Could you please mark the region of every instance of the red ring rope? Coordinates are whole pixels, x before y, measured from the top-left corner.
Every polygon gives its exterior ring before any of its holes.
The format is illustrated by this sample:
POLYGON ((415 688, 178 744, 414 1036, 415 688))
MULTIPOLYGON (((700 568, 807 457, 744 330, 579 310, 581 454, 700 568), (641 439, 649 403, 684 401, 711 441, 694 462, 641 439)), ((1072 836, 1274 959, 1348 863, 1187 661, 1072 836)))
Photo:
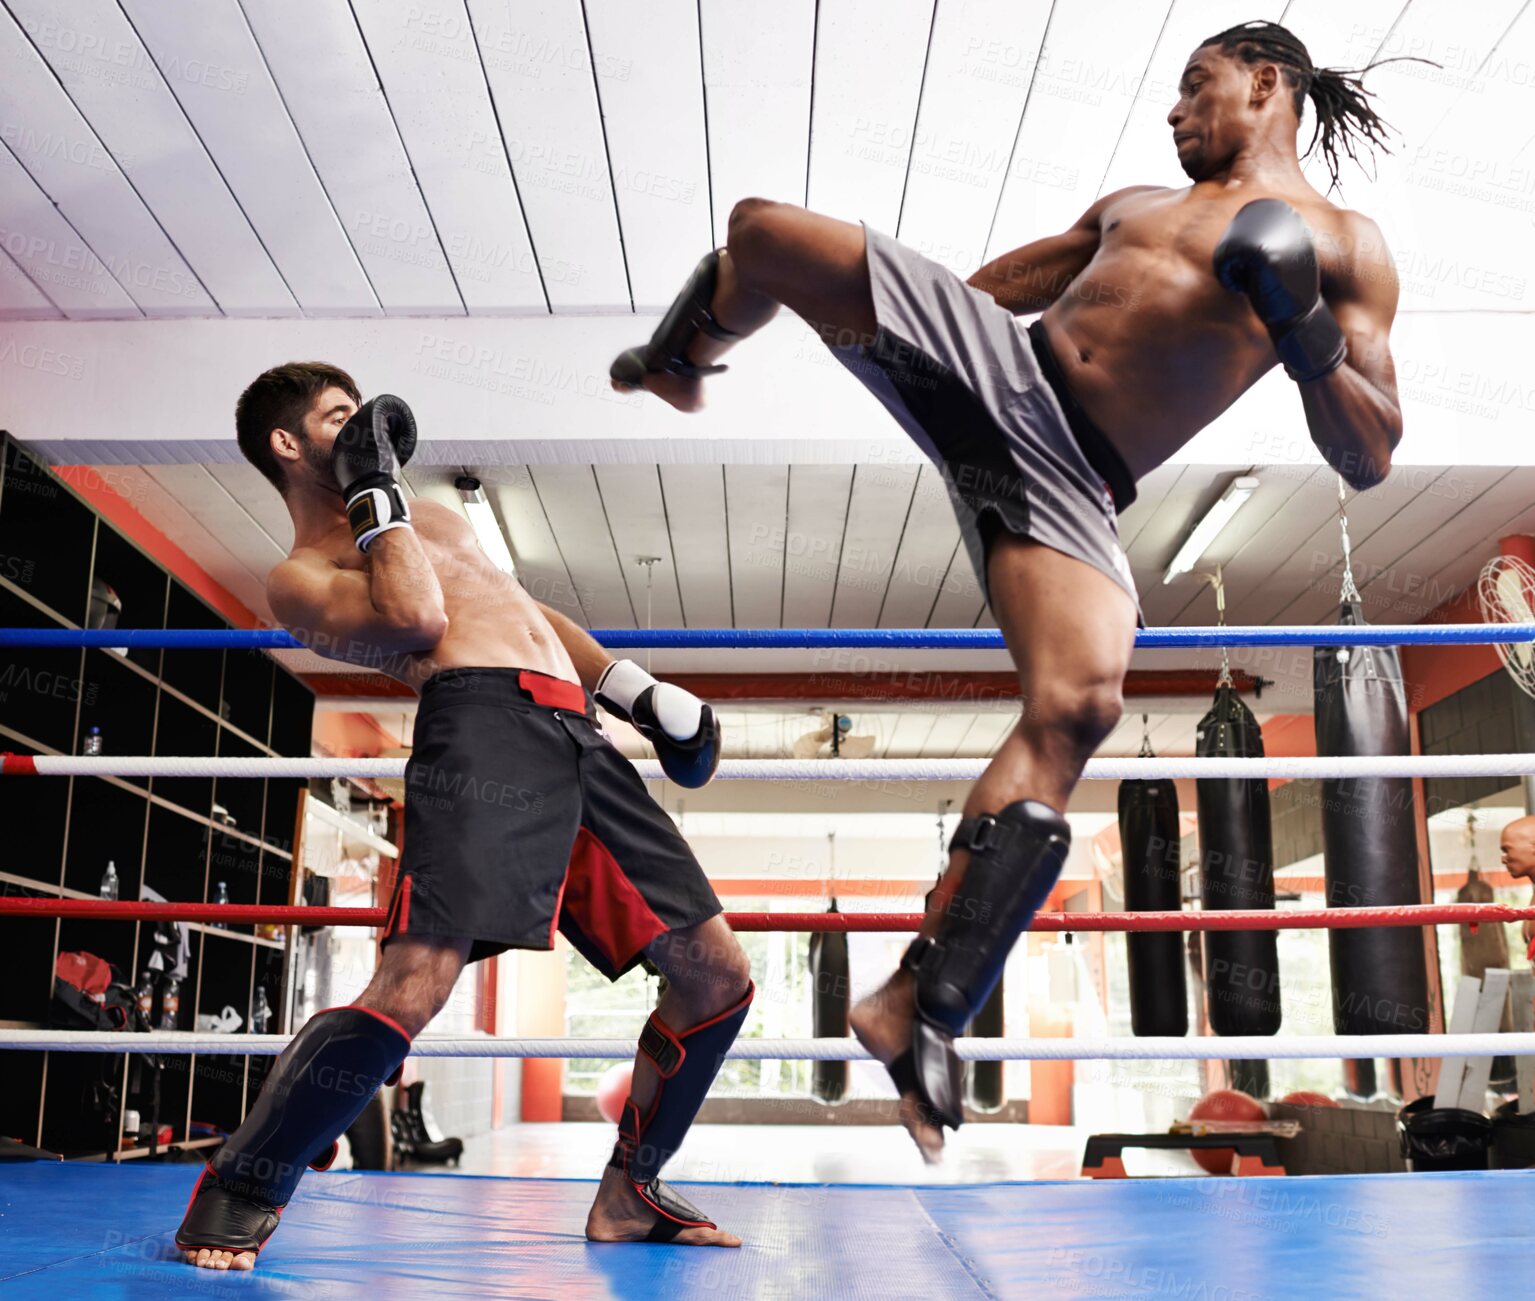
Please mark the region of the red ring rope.
MULTIPOLYGON (((1028 929, 1037 932, 1166 932, 1354 928, 1518 922, 1535 918, 1535 908, 1495 904, 1446 904, 1328 909, 1159 912, 1040 913, 1028 929)), ((385 909, 267 905, 184 903, 19 897, 0 897, 0 915, 52 918, 102 918, 257 924, 382 926, 387 918, 385 909)), ((918 930, 923 916, 918 913, 729 912, 723 916, 734 931, 746 932, 893 932, 918 930)))

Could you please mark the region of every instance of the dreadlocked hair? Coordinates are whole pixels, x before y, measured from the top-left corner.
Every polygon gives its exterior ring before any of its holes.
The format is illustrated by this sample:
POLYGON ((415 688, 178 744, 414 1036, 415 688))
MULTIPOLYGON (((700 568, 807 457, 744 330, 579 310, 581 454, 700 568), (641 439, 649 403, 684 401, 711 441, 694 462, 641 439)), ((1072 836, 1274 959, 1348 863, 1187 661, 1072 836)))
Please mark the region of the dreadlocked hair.
POLYGON ((1233 26, 1202 42, 1200 48, 1213 47, 1246 63, 1274 62, 1282 71, 1291 92, 1296 117, 1300 118, 1306 97, 1311 99, 1317 120, 1313 136, 1302 156, 1307 158, 1319 144, 1333 182, 1329 189, 1339 188, 1340 146, 1349 159, 1362 167, 1355 145, 1362 142, 1372 155, 1376 149, 1390 153, 1385 136, 1390 127, 1369 105, 1373 94, 1363 87, 1362 76, 1378 64, 1373 63, 1362 69, 1315 68, 1304 43, 1284 26, 1263 20, 1233 26))

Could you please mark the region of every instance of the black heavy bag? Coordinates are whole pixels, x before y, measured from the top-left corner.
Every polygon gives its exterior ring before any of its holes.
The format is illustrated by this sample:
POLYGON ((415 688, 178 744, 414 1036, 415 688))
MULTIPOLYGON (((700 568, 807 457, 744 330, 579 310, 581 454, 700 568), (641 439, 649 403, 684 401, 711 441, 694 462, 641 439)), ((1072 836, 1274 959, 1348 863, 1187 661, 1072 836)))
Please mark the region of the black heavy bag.
MULTIPOLYGON (((813 932, 809 944, 809 968, 813 984, 813 1034, 817 1037, 845 1038, 849 1033, 849 953, 847 932, 813 932)), ((814 1063, 812 1090, 814 1098, 829 1103, 840 1101, 846 1095, 848 1079, 848 1063, 844 1061, 818 1061, 814 1063)), ((833 898, 828 915, 836 915, 838 911, 833 898)))
MULTIPOLYGON (((1264 779, 1199 779, 1197 785, 1203 908, 1208 911, 1275 908, 1269 793, 1264 779)), ((1204 939, 1206 990, 1210 1024, 1218 1035, 1273 1035, 1282 1024, 1276 931, 1209 932, 1204 939)), ((1221 685, 1196 734, 1196 754, 1201 757, 1264 757, 1260 726, 1233 686, 1221 685)))
MULTIPOLYGON (((1389 906, 1421 903, 1413 791, 1409 778, 1322 780, 1321 787, 1327 906, 1332 907, 1389 906)), ((1427 972, 1423 936, 1417 927, 1329 930, 1335 1029, 1340 1034, 1415 1033, 1429 1030, 1427 972)), ((1393 756, 1410 754, 1408 716, 1398 651, 1393 647, 1316 647, 1313 660, 1316 750, 1320 756, 1393 756)), ((1339 623, 1349 625, 1365 623, 1357 602, 1342 605, 1339 623)))
MULTIPOLYGON (((975 1061, 969 1063, 967 1089, 969 1105, 976 1111, 989 1113, 1000 1110, 1004 1103, 1004 1061, 975 1061)), ((998 982, 987 1000, 972 1019, 967 1034, 972 1037, 1000 1038, 1004 1036, 1004 979, 998 982)))
MULTIPOLYGON (((1130 779, 1119 784, 1118 815, 1123 867, 1123 896, 1127 911, 1180 911, 1181 842, 1177 790, 1173 780, 1140 781, 1130 779)), ((1188 1015, 1183 934, 1176 932, 1127 934, 1128 981, 1133 1033, 1139 1036, 1184 1036, 1188 1031, 1188 1015)))

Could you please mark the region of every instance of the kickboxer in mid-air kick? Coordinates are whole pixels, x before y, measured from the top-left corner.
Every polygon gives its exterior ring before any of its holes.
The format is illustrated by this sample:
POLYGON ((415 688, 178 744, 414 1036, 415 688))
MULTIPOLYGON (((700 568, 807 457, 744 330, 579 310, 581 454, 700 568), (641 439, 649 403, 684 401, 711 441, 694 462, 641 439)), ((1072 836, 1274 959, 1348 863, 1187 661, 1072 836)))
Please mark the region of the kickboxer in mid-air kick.
POLYGON ((1296 134, 1307 99, 1335 182, 1339 148, 1380 144, 1383 129, 1356 75, 1313 66, 1302 42, 1277 23, 1234 26, 1202 43, 1188 59, 1168 121, 1188 188, 1133 187, 1100 197, 1067 232, 1027 244, 978 269, 967 282, 882 234, 785 204, 746 199, 731 212, 726 249, 706 255, 647 345, 621 354, 610 370, 616 387, 644 389, 683 411, 696 409, 720 356, 786 306, 810 323, 944 473, 969 552, 1015 663, 1027 708, 972 791, 920 933, 887 985, 852 1009, 854 1033, 888 1068, 903 1097, 902 1119, 929 1160, 962 1119, 960 1066, 951 1044, 995 986, 1009 952, 1057 881, 1070 841, 1064 809, 1085 762, 1116 723, 1139 613, 1115 518, 1134 498, 1136 480, 1163 462, 1278 363, 1296 383, 1311 437, 1325 459, 1358 490, 1384 478, 1402 431, 1388 337, 1399 294, 1393 266, 1375 224, 1313 190, 1300 168, 1296 134), (1043 313, 1025 329, 1017 316, 1043 313))
POLYGON ((598 732, 593 698, 648 738, 668 775, 683 786, 703 786, 717 769, 721 736, 711 707, 629 661, 614 661, 578 625, 538 603, 483 553, 468 523, 448 507, 420 498, 407 506, 398 478, 417 441, 414 419, 402 400, 385 395, 363 404, 353 379, 332 365, 296 362, 261 374, 239 400, 236 421, 240 447, 283 495, 296 528, 294 548, 267 580, 271 610, 299 640, 326 655, 388 673, 422 696, 406 775, 405 842, 377 971, 355 1004, 319 1012, 305 1024, 275 1063, 246 1119, 213 1156, 194 1189, 176 1241, 193 1265, 250 1270, 307 1168, 325 1168, 338 1140, 383 1082, 397 1076, 412 1040, 442 1008, 465 964, 511 948, 550 949, 556 927, 591 964, 614 980, 647 955, 667 978, 667 990, 643 1029, 618 1139, 585 1226, 592 1240, 740 1246, 657 1176, 687 1131, 753 1001, 748 963, 688 845, 625 758, 598 732))

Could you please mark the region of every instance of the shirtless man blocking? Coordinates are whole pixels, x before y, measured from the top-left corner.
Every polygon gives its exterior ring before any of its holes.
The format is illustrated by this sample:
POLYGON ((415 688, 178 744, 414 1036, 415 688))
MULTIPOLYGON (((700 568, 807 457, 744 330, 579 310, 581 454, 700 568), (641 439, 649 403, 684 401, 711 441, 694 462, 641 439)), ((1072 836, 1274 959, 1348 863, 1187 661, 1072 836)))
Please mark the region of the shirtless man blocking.
POLYGON ((731 212, 727 247, 704 258, 647 345, 621 354, 610 371, 618 388, 643 388, 683 411, 696 410, 720 356, 786 306, 806 320, 943 470, 972 561, 1014 660, 1028 708, 971 792, 921 931, 888 984, 853 1008, 852 1028, 901 1090, 903 1122, 930 1161, 962 1118, 961 1070, 951 1043, 994 988, 1010 949, 1055 884, 1070 844, 1064 809, 1085 762, 1118 721, 1139 606, 1115 521, 1144 477, 1278 363, 1297 385, 1312 441, 1357 490, 1383 479, 1402 429, 1387 338, 1399 295, 1392 262, 1372 221, 1331 204, 1305 181, 1296 150, 1300 110, 1310 97, 1322 148, 1336 179, 1337 145, 1378 144, 1382 126, 1356 77, 1313 66, 1301 42, 1276 23, 1250 23, 1209 38, 1188 59, 1168 121, 1188 188, 1132 187, 1099 198, 1066 233, 1032 242, 985 265, 966 282, 881 233, 783 204, 748 198, 731 212), (1015 317, 1042 312, 1026 329, 1015 317))
POLYGON ((326 1168, 343 1133, 383 1082, 396 1078, 412 1041, 442 1008, 465 965, 509 948, 551 949, 557 928, 587 960, 614 981, 647 954, 667 978, 667 991, 644 1027, 616 1144, 585 1226, 590 1240, 740 1246, 657 1177, 688 1129, 753 999, 748 963, 689 847, 628 762, 597 730, 593 697, 652 741, 669 776, 685 786, 702 786, 717 768, 720 734, 711 707, 626 660, 615 662, 573 622, 539 604, 483 554, 469 525, 449 508, 419 498, 407 508, 397 477, 416 444, 415 424, 405 403, 386 394, 363 404, 352 378, 332 366, 297 362, 264 373, 242 394, 236 414, 240 447, 283 495, 296 528, 293 551, 270 575, 267 590, 273 612, 298 639, 327 656, 387 672, 422 696, 406 778, 405 845, 376 974, 354 1005, 324 1010, 308 1021, 277 1060, 246 1120, 215 1154, 195 1188, 175 1240, 191 1264, 249 1270, 307 1167, 326 1168))

